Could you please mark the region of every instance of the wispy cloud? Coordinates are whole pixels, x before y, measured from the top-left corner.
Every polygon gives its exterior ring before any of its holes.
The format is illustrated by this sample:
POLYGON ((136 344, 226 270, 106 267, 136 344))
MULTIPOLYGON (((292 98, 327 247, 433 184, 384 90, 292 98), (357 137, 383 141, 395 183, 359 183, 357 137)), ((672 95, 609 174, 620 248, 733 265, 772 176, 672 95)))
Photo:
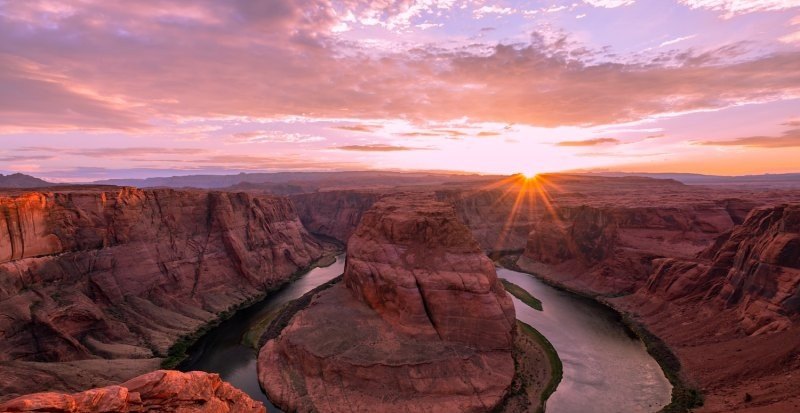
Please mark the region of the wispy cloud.
POLYGON ((250 131, 248 132, 242 132, 231 135, 228 141, 234 143, 307 143, 325 141, 324 137, 298 133, 293 133, 278 131, 250 131))
POLYGON ((207 149, 199 148, 154 147, 116 147, 82 148, 78 149, 70 148, 45 147, 37 146, 29 146, 16 149, 16 152, 29 153, 34 152, 80 156, 96 158, 127 158, 148 157, 160 155, 194 155, 203 154, 209 152, 207 149))
POLYGON ((354 125, 343 125, 335 126, 332 128, 343 130, 357 132, 373 132, 383 128, 379 125, 359 124, 354 125))
POLYGON ((491 131, 481 131, 475 136, 482 137, 493 137, 503 135, 499 132, 491 131))
POLYGON ((585 3, 595 7, 610 8, 615 8, 630 5, 635 3, 635 0, 584 0, 585 3))
POLYGON ((389 152, 406 151, 425 150, 429 150, 430 148, 417 147, 401 146, 385 144, 368 144, 364 145, 347 145, 330 148, 333 149, 348 151, 373 152, 389 152))
POLYGON ((593 139, 584 140, 566 141, 562 141, 555 144, 556 146, 569 147, 579 147, 594 146, 608 144, 618 144, 620 141, 614 138, 595 138, 593 139))
POLYGON ((700 145, 713 146, 734 146, 764 148, 779 148, 800 147, 800 128, 795 129, 789 129, 779 136, 756 136, 742 137, 729 140, 707 141, 699 142, 700 145))
POLYGON ((463 131, 452 129, 431 129, 433 130, 428 130, 405 132, 400 133, 397 135, 408 137, 433 137, 444 136, 459 137, 466 136, 469 134, 463 131))
POLYGON ((789 44, 796 43, 800 43, 800 31, 797 31, 781 37, 779 39, 780 42, 789 44))
MULTIPOLYGON (((454 50, 433 44, 417 46, 412 52, 398 48, 374 50, 360 43, 342 41, 329 30, 343 17, 324 0, 278 1, 272 8, 249 2, 193 2, 186 15, 144 3, 86 1, 80 8, 69 9, 68 18, 47 9, 39 2, 14 2, 1 17, 0 41, 4 67, 1 77, 0 122, 7 127, 131 130, 148 127, 151 118, 242 116, 260 118, 311 116, 318 118, 406 119, 413 122, 447 121, 466 117, 475 122, 515 123, 540 126, 582 126, 633 121, 656 115, 723 108, 748 102, 800 96, 800 79, 795 68, 800 66, 800 51, 732 59, 730 45, 700 52, 684 51, 660 55, 657 61, 638 63, 605 62, 583 58, 603 53, 559 38, 549 42, 535 36, 527 43, 490 43, 454 50), (56 30, 28 30, 57 21, 56 30), (77 36, 82 42, 78 45, 68 43, 77 36)), ((381 12, 383 22, 423 4, 414 0, 408 5, 360 5, 354 8, 381 12)), ((630 2, 594 1, 600 7, 622 6, 630 2)))
POLYGON ((679 2, 688 6, 694 9, 700 8, 723 12, 725 17, 728 18, 738 15, 756 12, 782 10, 800 7, 797 1, 793 0, 679 0, 679 2))
POLYGON ((684 36, 665 41, 660 44, 659 47, 663 47, 671 45, 687 40, 691 39, 697 36, 694 34, 692 35, 684 36))

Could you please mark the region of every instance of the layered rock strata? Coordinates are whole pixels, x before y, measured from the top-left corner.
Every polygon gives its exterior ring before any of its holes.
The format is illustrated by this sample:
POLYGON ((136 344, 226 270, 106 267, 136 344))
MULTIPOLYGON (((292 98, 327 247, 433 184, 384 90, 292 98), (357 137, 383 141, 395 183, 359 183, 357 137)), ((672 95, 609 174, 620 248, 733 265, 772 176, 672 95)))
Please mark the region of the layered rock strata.
POLYGON ((428 196, 392 196, 377 202, 365 215, 348 243, 348 255, 343 282, 317 294, 306 309, 295 315, 278 338, 267 342, 259 353, 259 380, 272 400, 287 411, 384 411, 388 412, 489 411, 503 399, 514 375, 514 362, 511 354, 515 329, 515 314, 512 302, 496 276, 493 264, 482 252, 466 227, 457 220, 453 208, 428 196))
POLYGON ((0 197, 0 378, 0 393, 3 397, 40 390, 72 391, 120 381, 153 368, 178 338, 193 331, 227 311, 278 286, 322 255, 321 246, 305 231, 288 199, 276 197, 258 197, 240 193, 107 188, 46 192, 19 193, 0 197), (42 362, 69 362, 91 360, 54 369, 42 362), (97 365, 101 360, 108 361, 107 368, 97 365))
POLYGON ((547 276, 572 288, 593 293, 616 295, 632 293, 646 284, 654 259, 667 257, 688 259, 696 256, 743 219, 744 212, 740 212, 726 202, 707 202, 698 204, 670 207, 596 207, 592 206, 560 207, 545 215, 533 225, 520 265, 524 269, 547 276))
POLYGON ((39 412, 72 413, 141 412, 175 412, 192 413, 196 412, 235 413, 262 413, 266 411, 262 403, 254 401, 241 391, 220 379, 218 375, 201 372, 183 372, 159 370, 137 377, 119 385, 98 388, 74 394, 67 394, 51 392, 32 394, 14 399, 0 405, 0 412, 39 412))
POLYGON ((666 343, 679 358, 685 380, 700 389, 705 396, 705 404, 699 411, 717 412, 740 411, 794 412, 800 410, 800 396, 794 383, 800 365, 800 204, 790 204, 756 208, 742 219, 743 202, 724 207, 730 217, 730 224, 722 213, 712 214, 695 209, 692 214, 647 214, 638 219, 636 214, 622 220, 618 212, 589 208, 560 214, 559 219, 542 222, 532 233, 526 253, 519 261, 523 268, 570 287, 594 294, 606 295, 605 301, 630 314, 666 343), (633 224, 652 230, 634 238, 628 234, 633 224))

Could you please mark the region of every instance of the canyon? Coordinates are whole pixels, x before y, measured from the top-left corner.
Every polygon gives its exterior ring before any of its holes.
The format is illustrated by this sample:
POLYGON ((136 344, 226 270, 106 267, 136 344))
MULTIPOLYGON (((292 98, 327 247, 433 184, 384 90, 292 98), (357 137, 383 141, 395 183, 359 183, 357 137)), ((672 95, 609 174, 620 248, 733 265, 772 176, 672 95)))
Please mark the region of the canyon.
MULTIPOLYGON (((701 411, 798 411, 800 401, 791 376, 800 366, 800 330, 797 325, 800 274, 796 271, 799 256, 795 213, 800 197, 796 188, 706 187, 684 185, 674 181, 632 177, 609 179, 562 176, 542 176, 538 183, 509 188, 516 183, 455 190, 434 189, 438 199, 453 203, 460 219, 467 224, 485 251, 513 253, 515 267, 562 287, 598 299, 630 317, 633 324, 650 330, 674 352, 676 375, 705 396, 701 411)), ((361 214, 373 202, 365 196, 356 204, 357 194, 349 193, 351 214, 361 214)), ((309 216, 301 213, 302 222, 310 221, 325 233, 328 227, 323 214, 309 216)), ((308 194, 323 211, 336 196, 308 194)), ((341 227, 325 235, 346 239, 353 227, 341 227)))
POLYGON ((451 206, 418 193, 386 197, 375 203, 363 216, 347 247, 348 256, 342 281, 315 295, 307 307, 294 316, 278 337, 267 342, 259 352, 259 380, 273 402, 286 411, 346 412, 370 410, 392 412, 419 411, 450 411, 477 412, 493 410, 505 396, 516 372, 512 351, 516 319, 511 299, 496 276, 493 263, 486 257, 465 226, 458 221, 451 206))
MULTIPOLYGON (((423 287, 404 289, 410 296, 387 295, 386 280, 367 276, 379 265, 395 277, 405 273, 388 264, 396 244, 423 246, 433 254, 432 242, 469 250, 471 272, 490 273, 482 252, 555 285, 595 298, 624 314, 631 324, 648 330, 675 355, 677 377, 705 397, 700 411, 798 411, 800 398, 794 384, 800 365, 800 266, 799 191, 793 188, 686 185, 666 178, 543 175, 531 180, 516 176, 490 180, 426 181, 397 188, 385 183, 303 192, 291 181, 277 189, 288 196, 269 195, 263 186, 243 185, 232 191, 86 186, 4 190, 0 198, 0 402, 24 394, 43 391, 75 392, 122 383, 180 358, 175 345, 188 340, 237 308, 260 299, 336 248, 331 243, 349 245, 345 280, 316 297, 319 314, 303 312, 286 331, 287 337, 324 318, 363 320, 361 329, 429 337, 441 333, 463 346, 485 349, 504 341, 500 335, 486 348, 455 323, 455 330, 421 327, 427 313, 410 304, 430 291, 423 287), (433 233, 416 234, 388 212, 373 215, 367 211, 401 192, 410 203, 398 210, 447 208, 448 223, 433 233), (383 220, 400 223, 381 227, 383 220)), ((295 354, 285 370, 318 366, 311 351, 301 351, 278 339, 268 354, 295 354)), ((286 387, 269 393, 293 407, 308 403, 286 387)), ((505 379, 481 383, 494 401, 508 374, 493 373, 505 379)), ((439 259, 418 262, 434 274, 445 270, 439 259)), ((372 373, 360 369, 349 377, 358 384, 372 373)), ((445 308, 433 308, 434 318, 452 319, 445 308)), ((346 357, 332 372, 349 371, 346 357)), ((437 296, 435 302, 455 299, 437 296)))
POLYGON ((152 370, 164 361, 175 343, 244 303, 255 300, 290 279, 298 271, 322 256, 324 248, 305 231, 288 199, 272 197, 257 197, 242 193, 227 193, 200 191, 150 190, 107 187, 12 193, 0 199, 0 315, 0 392, 5 398, 27 392, 49 390, 72 391, 119 382, 152 370))

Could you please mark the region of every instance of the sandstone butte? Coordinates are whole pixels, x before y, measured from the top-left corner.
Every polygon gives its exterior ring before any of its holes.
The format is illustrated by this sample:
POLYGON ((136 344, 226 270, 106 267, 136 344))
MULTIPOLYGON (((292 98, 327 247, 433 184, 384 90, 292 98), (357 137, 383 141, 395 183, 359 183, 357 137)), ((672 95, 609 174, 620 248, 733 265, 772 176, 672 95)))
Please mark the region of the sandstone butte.
POLYGON ((173 343, 242 303, 260 297, 283 283, 321 256, 322 248, 302 226, 290 200, 285 198, 234 193, 186 190, 78 187, 50 192, 17 192, 0 196, 0 399, 38 391, 74 391, 117 383, 157 368, 173 343))
POLYGON ((489 411, 502 400, 515 374, 512 346, 515 329, 515 313, 511 299, 496 276, 493 263, 485 256, 467 227, 459 222, 452 207, 428 196, 405 194, 382 199, 365 213, 348 243, 348 254, 343 281, 317 294, 308 307, 295 315, 278 338, 269 341, 261 348, 258 360, 259 380, 272 401, 287 411, 349 412, 354 411, 414 412, 456 411, 463 412, 489 411))
POLYGON ((94 389, 74 394, 67 394, 51 392, 31 394, 0 404, 0 412, 98 413, 103 412, 173 412, 192 413, 196 412, 219 413, 262 413, 266 411, 262 403, 253 400, 241 391, 222 381, 217 374, 198 372, 183 373, 175 371, 158 370, 135 378, 121 384, 94 389))

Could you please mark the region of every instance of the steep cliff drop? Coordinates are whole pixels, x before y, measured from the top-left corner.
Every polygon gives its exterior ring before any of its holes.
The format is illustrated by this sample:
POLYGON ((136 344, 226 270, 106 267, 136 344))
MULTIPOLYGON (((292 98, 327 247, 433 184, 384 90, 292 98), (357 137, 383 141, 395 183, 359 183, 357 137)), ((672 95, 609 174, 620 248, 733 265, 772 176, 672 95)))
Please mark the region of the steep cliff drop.
POLYGON ((119 385, 105 387, 74 394, 65 394, 52 392, 31 394, 0 404, 0 412, 55 412, 72 413, 141 412, 178 412, 191 413, 199 412, 232 413, 262 413, 266 411, 262 403, 250 399, 247 395, 221 380, 218 375, 201 372, 182 373, 174 371, 159 370, 137 377, 119 385))
POLYGON ((289 200, 281 197, 255 197, 247 194, 183 190, 142 190, 130 188, 79 188, 48 192, 18 192, 0 197, 0 400, 24 393, 49 390, 70 392, 116 383, 157 368, 175 342, 226 312, 273 289, 321 256, 322 248, 303 228, 289 200))
POLYGON ((666 367, 700 389, 705 399, 700 411, 800 412, 800 402, 794 377, 800 365, 800 204, 757 208, 745 215, 750 205, 737 201, 725 201, 716 205, 697 205, 690 208, 593 208, 565 209, 535 225, 524 254, 517 263, 521 268, 577 290, 596 295, 642 324, 666 344, 677 356, 677 364, 667 360, 666 367))
MULTIPOLYGON (((730 201, 708 201, 697 203, 692 202, 658 207, 582 206, 556 208, 535 223, 529 235, 525 250, 517 264, 526 271, 539 274, 573 289, 594 294, 612 295, 629 294, 644 286, 652 269, 651 262, 657 258, 690 258, 700 253, 718 237, 740 222, 742 213, 731 211, 730 201)), ((746 203, 742 208, 753 207, 746 203)))
POLYGON ((677 353, 691 382, 697 383, 705 394, 704 412, 745 411, 800 412, 800 396, 797 392, 796 375, 800 368, 800 204, 755 209, 742 224, 737 226, 706 251, 691 260, 663 259, 655 261, 655 268, 646 285, 633 295, 612 300, 615 305, 633 313, 677 353))
POLYGON ((489 411, 502 400, 512 382, 515 372, 512 349, 515 332, 515 311, 511 300, 496 276, 493 264, 482 252, 466 227, 458 221, 451 206, 422 195, 400 195, 378 201, 364 216, 348 244, 348 255, 343 281, 317 294, 308 307, 295 315, 278 338, 268 341, 259 353, 259 380, 272 401, 287 411, 318 411, 322 412, 367 411, 403 412, 412 411, 489 411))

